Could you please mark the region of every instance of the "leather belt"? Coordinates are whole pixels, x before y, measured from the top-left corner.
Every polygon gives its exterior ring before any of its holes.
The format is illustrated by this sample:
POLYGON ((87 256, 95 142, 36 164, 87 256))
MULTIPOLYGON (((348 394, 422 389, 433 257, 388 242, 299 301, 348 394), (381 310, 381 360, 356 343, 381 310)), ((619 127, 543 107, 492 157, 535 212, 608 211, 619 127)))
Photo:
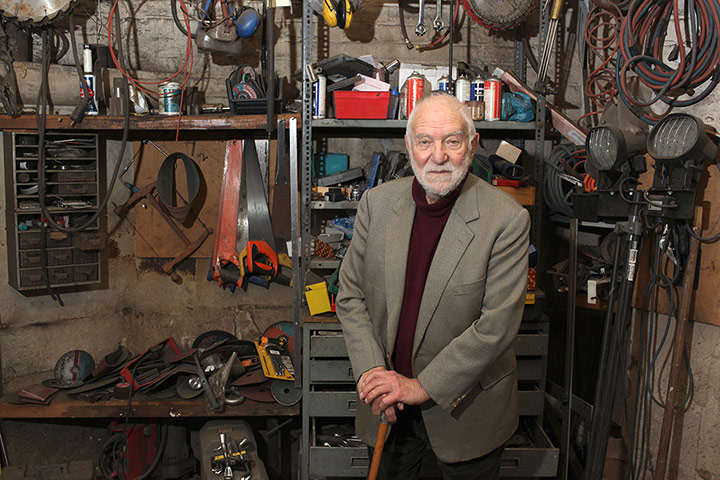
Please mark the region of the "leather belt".
POLYGON ((163 162, 158 172, 157 185, 158 200, 163 204, 169 213, 176 219, 182 223, 186 220, 198 194, 200 185, 200 174, 197 164, 188 156, 180 152, 169 154, 163 162), (182 160, 186 175, 188 198, 183 206, 173 206, 173 200, 176 195, 175 172, 177 159, 182 160))

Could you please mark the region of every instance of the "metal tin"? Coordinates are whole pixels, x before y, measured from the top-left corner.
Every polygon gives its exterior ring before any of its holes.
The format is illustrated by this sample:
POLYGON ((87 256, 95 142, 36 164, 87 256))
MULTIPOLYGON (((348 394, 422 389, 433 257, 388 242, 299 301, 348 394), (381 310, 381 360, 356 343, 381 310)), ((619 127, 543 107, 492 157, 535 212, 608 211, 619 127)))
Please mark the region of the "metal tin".
POLYGON ((406 88, 404 106, 405 118, 409 117, 413 109, 420 99, 422 99, 425 95, 427 80, 425 76, 416 71, 415 71, 406 79, 406 88))
POLYGON ((446 76, 442 76, 438 81, 438 90, 441 91, 445 91, 445 92, 449 91, 449 78, 446 76))
POLYGON ((502 84, 500 80, 494 77, 492 77, 485 80, 484 85, 485 121, 496 121, 501 119, 501 114, 502 84))
POLYGON ((313 118, 318 119, 326 118, 326 101, 327 83, 327 79, 325 75, 321 73, 316 73, 317 80, 313 84, 313 118))
MULTIPOLYGON (((94 75, 90 73, 87 73, 83 76, 88 89, 90 100, 88 106, 87 115, 98 115, 99 113, 97 106, 95 91, 95 84, 96 80, 94 75)), ((81 84, 80 89, 80 97, 84 99, 84 90, 81 84)))
POLYGON ((471 97, 471 82, 466 76, 462 76, 457 79, 455 89, 455 95, 460 101, 464 103, 470 101, 471 97))
POLYGON ((180 84, 176 82, 167 82, 159 85, 159 114, 164 115, 175 115, 180 113, 180 84))
POLYGON ((481 77, 476 77, 471 83, 471 96, 470 101, 484 101, 484 84, 485 80, 481 77))

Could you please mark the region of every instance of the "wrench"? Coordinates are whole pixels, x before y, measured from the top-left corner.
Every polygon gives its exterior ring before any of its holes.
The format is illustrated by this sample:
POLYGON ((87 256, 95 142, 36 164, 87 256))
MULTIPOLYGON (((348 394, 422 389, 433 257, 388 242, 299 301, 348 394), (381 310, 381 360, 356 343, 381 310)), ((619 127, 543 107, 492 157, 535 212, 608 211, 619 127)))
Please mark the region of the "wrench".
POLYGON ((436 0, 436 16, 433 23, 433 27, 435 31, 439 33, 444 27, 444 24, 442 18, 442 0, 436 0))
POLYGON ((426 32, 426 28, 424 24, 424 14, 425 0, 419 0, 419 12, 418 23, 416 27, 415 32, 417 36, 423 36, 426 32))

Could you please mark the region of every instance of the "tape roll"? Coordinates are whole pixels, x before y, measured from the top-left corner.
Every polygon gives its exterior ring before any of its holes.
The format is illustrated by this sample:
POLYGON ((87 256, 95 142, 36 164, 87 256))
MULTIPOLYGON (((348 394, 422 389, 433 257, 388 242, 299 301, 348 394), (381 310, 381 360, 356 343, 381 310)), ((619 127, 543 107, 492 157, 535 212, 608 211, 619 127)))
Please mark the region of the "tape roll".
POLYGON ((130 398, 131 392, 132 391, 130 383, 126 382, 122 382, 116 384, 113 388, 113 394, 114 398, 119 399, 126 399, 130 398))

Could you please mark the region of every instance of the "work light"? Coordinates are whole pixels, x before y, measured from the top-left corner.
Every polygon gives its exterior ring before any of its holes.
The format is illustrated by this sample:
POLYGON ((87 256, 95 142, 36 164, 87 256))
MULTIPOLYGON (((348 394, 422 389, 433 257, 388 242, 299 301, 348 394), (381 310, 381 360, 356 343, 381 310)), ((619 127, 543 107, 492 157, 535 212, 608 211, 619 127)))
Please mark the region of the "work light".
POLYGON ((676 113, 668 116, 657 124, 651 132, 647 140, 647 152, 654 158, 656 162, 662 165, 683 165, 685 161, 696 158, 702 154, 703 158, 701 162, 715 158, 717 147, 708 137, 705 124, 695 116, 683 113, 676 113))
POLYGON ((643 152, 645 148, 646 136, 642 131, 635 133, 627 132, 614 125, 608 124, 591 129, 587 136, 586 145, 589 163, 600 172, 615 171, 620 171, 625 163, 632 157, 643 152))

